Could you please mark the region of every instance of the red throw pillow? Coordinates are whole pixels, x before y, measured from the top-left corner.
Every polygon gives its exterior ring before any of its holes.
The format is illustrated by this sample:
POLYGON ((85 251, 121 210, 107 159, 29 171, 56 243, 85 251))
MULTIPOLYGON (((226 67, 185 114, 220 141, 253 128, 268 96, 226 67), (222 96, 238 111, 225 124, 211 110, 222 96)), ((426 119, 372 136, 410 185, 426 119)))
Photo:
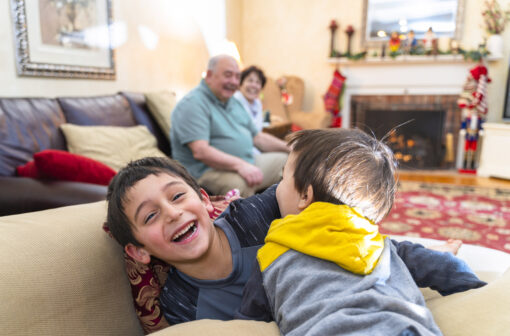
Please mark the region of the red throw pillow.
POLYGON ((18 166, 16 169, 17 176, 33 178, 36 179, 41 177, 41 176, 36 166, 34 161, 32 160, 22 166, 18 166))
MULTIPOLYGON (((131 288, 135 309, 140 322, 146 335, 147 334, 169 327, 160 307, 159 295, 168 275, 169 265, 162 261, 153 257, 148 265, 137 262, 125 253, 124 254, 125 264, 131 288)), ((230 202, 240 197, 238 189, 233 189, 224 196, 211 196, 210 199, 214 208, 209 214, 210 218, 214 220, 226 209, 230 202)), ((103 223, 103 230, 113 238, 108 227, 107 223, 103 223)))
POLYGON ((66 181, 83 182, 104 185, 108 185, 113 176, 116 174, 115 170, 102 163, 87 157, 60 150, 44 150, 34 154, 35 165, 40 177, 66 181))

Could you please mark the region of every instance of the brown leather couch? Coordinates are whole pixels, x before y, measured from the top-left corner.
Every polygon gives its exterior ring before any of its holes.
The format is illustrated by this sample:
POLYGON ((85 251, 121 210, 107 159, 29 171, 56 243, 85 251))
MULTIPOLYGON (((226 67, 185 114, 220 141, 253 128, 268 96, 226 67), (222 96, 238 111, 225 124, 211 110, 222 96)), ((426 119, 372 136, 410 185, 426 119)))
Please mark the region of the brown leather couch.
POLYGON ((145 125, 156 137, 159 149, 170 156, 171 154, 169 141, 149 112, 143 93, 122 92, 114 95, 86 97, 33 98, 0 98, 0 216, 40 210, 69 205, 93 202, 105 199, 107 187, 99 185, 75 182, 40 180, 16 176, 16 167, 24 164, 33 159, 33 154, 46 149, 67 150, 65 139, 59 127, 62 123, 70 123, 83 126, 127 126, 145 125))

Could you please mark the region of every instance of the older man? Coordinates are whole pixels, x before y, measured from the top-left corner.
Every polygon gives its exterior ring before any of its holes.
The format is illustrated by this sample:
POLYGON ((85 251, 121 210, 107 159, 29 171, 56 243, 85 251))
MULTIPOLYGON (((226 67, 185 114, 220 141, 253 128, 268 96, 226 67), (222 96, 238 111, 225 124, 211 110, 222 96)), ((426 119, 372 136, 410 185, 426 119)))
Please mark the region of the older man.
POLYGON ((172 113, 170 134, 173 157, 184 165, 200 184, 214 194, 223 194, 233 188, 239 188, 243 197, 248 196, 279 181, 282 168, 285 163, 289 149, 284 141, 266 133, 258 132, 251 118, 237 100, 231 98, 240 85, 240 70, 235 59, 226 55, 221 55, 210 58, 205 79, 179 102, 172 113), (254 145, 263 152, 254 157, 252 149, 254 145))

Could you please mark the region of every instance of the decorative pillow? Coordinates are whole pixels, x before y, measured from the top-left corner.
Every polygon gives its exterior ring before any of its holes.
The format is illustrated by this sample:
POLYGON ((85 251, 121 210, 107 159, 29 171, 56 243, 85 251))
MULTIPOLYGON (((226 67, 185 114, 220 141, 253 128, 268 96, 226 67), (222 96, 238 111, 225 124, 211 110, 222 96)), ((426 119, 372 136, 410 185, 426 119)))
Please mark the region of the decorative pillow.
POLYGON ((67 142, 67 147, 70 152, 88 157, 98 161, 112 168, 117 171, 131 161, 150 156, 166 156, 157 147, 157 143, 155 138, 146 127, 141 125, 133 127, 95 126, 79 126, 71 124, 64 124, 60 126, 63 132, 67 142))
POLYGON ((35 154, 33 160, 22 166, 17 167, 17 174, 24 177, 52 179, 56 180, 80 182, 107 185, 111 179, 116 173, 114 170, 100 162, 94 160, 83 156, 59 150, 44 150, 35 154))
POLYGON ((162 91, 146 93, 145 97, 147 105, 151 114, 154 118, 167 137, 169 136, 171 124, 171 113, 174 108, 176 104, 176 96, 174 92, 167 90, 162 91))
MULTIPOLYGON (((160 330, 169 326, 160 307, 159 296, 163 284, 165 283, 169 269, 169 265, 159 259, 153 258, 148 265, 137 262, 125 253, 124 254, 126 269, 131 287, 135 310, 142 326, 146 334, 160 330)), ((209 214, 210 218, 214 220, 226 209, 230 202, 240 197, 238 189, 233 189, 224 196, 211 196, 210 198, 213 205, 213 210, 209 214)), ((111 236, 107 223, 103 223, 103 229, 111 236)))
POLYGON ((28 162, 24 165, 16 167, 16 172, 17 176, 32 178, 36 179, 41 178, 41 176, 36 166, 35 167, 35 163, 33 160, 28 162))
POLYGON ((42 176, 58 180, 81 182, 98 184, 103 185, 108 185, 110 181, 117 172, 111 168, 100 162, 87 157, 59 150, 45 150, 38 153, 34 154, 35 165, 42 176))

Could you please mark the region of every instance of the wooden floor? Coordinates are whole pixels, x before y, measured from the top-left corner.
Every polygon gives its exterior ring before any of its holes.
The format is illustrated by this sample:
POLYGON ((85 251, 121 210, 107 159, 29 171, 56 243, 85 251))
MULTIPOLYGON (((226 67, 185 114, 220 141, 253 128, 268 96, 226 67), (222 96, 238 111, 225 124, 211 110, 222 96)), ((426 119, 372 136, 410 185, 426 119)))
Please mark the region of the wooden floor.
POLYGON ((399 180, 406 181, 426 182, 433 183, 443 183, 459 185, 477 186, 486 187, 495 187, 510 188, 510 180, 502 179, 477 177, 475 174, 463 174, 459 173, 455 170, 436 170, 432 171, 420 170, 413 171, 409 170, 399 170, 399 180))

